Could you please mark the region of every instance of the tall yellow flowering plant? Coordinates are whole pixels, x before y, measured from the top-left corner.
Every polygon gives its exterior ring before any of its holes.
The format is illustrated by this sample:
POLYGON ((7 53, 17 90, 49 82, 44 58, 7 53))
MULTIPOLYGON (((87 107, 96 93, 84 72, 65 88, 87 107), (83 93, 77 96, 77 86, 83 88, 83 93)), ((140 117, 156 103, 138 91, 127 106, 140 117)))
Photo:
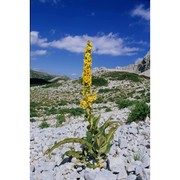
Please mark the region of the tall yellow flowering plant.
POLYGON ((92 44, 89 40, 87 43, 87 45, 84 51, 85 55, 84 56, 84 67, 82 77, 83 82, 82 80, 83 89, 82 93, 83 95, 83 99, 80 103, 81 107, 86 110, 86 114, 89 118, 92 110, 91 108, 93 103, 97 98, 96 93, 92 93, 91 87, 92 83, 91 67, 92 63, 92 56, 91 58, 92 50, 92 44))
POLYGON ((99 124, 100 116, 96 117, 93 115, 92 108, 93 103, 96 99, 97 98, 96 93, 93 93, 91 89, 92 83, 92 77, 91 73, 92 59, 91 55, 92 53, 92 44, 89 40, 88 42, 84 52, 85 53, 84 58, 84 67, 82 77, 83 92, 82 90, 83 99, 80 102, 81 107, 86 111, 85 117, 84 117, 86 122, 87 120, 89 123, 87 127, 86 137, 79 139, 81 138, 67 138, 57 143, 52 147, 45 152, 45 154, 51 153, 53 150, 63 144, 68 143, 80 143, 82 146, 82 151, 75 151, 73 147, 70 151, 67 151, 64 155, 75 157, 79 160, 77 161, 84 163, 86 166, 94 168, 97 167, 102 167, 102 162, 106 161, 107 155, 110 149, 110 144, 115 132, 119 126, 119 122, 117 121, 111 121, 110 118, 102 125, 100 127, 99 124))

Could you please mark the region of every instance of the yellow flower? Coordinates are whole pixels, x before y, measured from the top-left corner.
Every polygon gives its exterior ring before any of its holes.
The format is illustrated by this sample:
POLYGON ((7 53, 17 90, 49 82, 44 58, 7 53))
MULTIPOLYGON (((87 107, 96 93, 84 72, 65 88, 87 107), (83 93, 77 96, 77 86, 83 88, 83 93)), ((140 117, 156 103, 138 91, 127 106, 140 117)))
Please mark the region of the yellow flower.
POLYGON ((87 43, 87 45, 84 51, 85 55, 84 56, 84 66, 82 76, 82 81, 83 79, 82 85, 83 83, 83 88, 82 93, 84 98, 80 103, 83 108, 86 109, 86 110, 88 114, 89 108, 87 107, 91 107, 93 103, 97 98, 95 92, 93 95, 91 90, 92 80, 91 70, 92 60, 91 56, 92 52, 92 44, 89 40, 87 43))
POLYGON ((81 107, 84 109, 86 109, 88 105, 87 105, 86 101, 82 100, 80 103, 81 107))
POLYGON ((98 167, 102 168, 103 167, 103 163, 99 162, 97 164, 98 167))

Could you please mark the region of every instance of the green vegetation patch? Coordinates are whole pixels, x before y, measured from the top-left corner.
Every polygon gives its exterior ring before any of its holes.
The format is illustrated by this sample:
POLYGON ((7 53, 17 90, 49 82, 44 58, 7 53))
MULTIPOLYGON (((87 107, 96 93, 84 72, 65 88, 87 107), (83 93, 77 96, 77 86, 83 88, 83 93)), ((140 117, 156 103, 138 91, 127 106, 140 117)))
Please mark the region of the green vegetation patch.
POLYGON ((57 115, 56 119, 57 119, 56 123, 56 127, 58 127, 62 125, 62 123, 66 121, 65 116, 63 115, 57 115))
POLYGON ((44 121, 38 126, 42 129, 50 127, 49 126, 49 124, 45 121, 44 121))
POLYGON ((100 104, 98 103, 103 103, 104 102, 102 97, 99 96, 95 101, 95 103, 100 104))
POLYGON ((112 111, 111 108, 107 107, 105 110, 105 112, 109 112, 112 111))
POLYGON ((147 116, 150 116, 150 108, 145 102, 141 101, 142 102, 136 102, 134 107, 130 113, 127 120, 127 123, 130 123, 134 121, 144 121, 147 116))
POLYGON ((111 81, 112 80, 127 80, 135 82, 140 82, 142 81, 140 76, 139 75, 134 73, 124 72, 112 71, 114 72, 110 72, 103 74, 103 77, 109 77, 111 81))
POLYGON ((131 106, 135 103, 135 101, 131 101, 126 99, 124 99, 116 101, 116 103, 119 109, 121 109, 131 106))
POLYGON ((105 78, 93 76, 92 79, 92 85, 97 86, 107 86, 108 84, 108 82, 105 78))
POLYGON ((107 88, 103 89, 99 89, 98 93, 102 93, 115 92, 119 91, 119 89, 115 88, 109 89, 111 88, 107 88))
POLYGON ((60 109, 56 109, 53 107, 45 113, 48 115, 55 114, 64 114, 62 115, 67 114, 69 114, 73 116, 82 116, 80 115, 84 114, 84 110, 81 108, 70 108, 72 109, 66 108, 60 109))

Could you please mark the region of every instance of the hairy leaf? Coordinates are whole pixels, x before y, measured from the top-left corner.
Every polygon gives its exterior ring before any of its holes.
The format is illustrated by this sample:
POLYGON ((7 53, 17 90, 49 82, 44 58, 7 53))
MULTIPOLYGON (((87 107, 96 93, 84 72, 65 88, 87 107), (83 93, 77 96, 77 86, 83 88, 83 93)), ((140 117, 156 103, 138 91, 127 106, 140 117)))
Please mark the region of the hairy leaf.
POLYGON ((72 150, 65 152, 66 153, 62 156, 64 157, 64 155, 76 157, 78 159, 82 156, 82 152, 81 151, 77 151, 72 150))
POLYGON ((68 143, 80 143, 81 144, 88 149, 90 153, 93 153, 92 148, 92 146, 87 140, 78 138, 69 138, 65 139, 57 143, 52 147, 45 152, 45 154, 51 153, 54 149, 58 148, 60 145, 68 143))

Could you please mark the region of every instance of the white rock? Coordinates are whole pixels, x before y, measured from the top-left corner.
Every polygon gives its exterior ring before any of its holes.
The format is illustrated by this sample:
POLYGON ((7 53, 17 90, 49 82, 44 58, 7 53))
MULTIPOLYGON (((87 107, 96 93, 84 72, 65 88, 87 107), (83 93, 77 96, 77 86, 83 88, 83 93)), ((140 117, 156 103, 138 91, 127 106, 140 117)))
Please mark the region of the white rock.
POLYGON ((71 161, 73 163, 75 163, 77 160, 74 156, 71 161))
POLYGON ((125 179, 128 180, 136 180, 136 175, 130 175, 125 179))
POLYGON ((92 180, 116 180, 116 175, 115 175, 111 172, 107 170, 103 170, 101 171, 96 175, 95 179, 92 180))
POLYGON ((66 163, 63 165, 67 168, 65 169, 69 169, 69 170, 74 168, 74 163, 66 163))
POLYGON ((139 166, 137 166, 135 170, 136 175, 141 174, 142 174, 142 168, 139 166))
POLYGON ((133 122, 130 124, 130 127, 135 128, 137 128, 138 124, 137 126, 137 123, 133 122))
POLYGON ((125 158, 122 156, 115 157, 111 156, 108 157, 109 161, 109 165, 112 172, 118 172, 123 170, 120 168, 125 167, 125 158))
POLYGON ((142 162, 143 160, 143 162, 141 166, 142 168, 146 168, 150 166, 150 159, 147 153, 143 158, 142 162))
POLYGON ((53 177, 53 173, 49 171, 43 171, 42 174, 42 180, 45 180, 50 179, 48 180, 53 179, 55 179, 53 177))
POLYGON ((129 128, 129 132, 135 135, 137 134, 137 129, 135 128, 129 128))
POLYGON ((95 179, 97 174, 100 170, 98 169, 86 169, 84 173, 84 176, 86 180, 94 180, 95 179))
POLYGON ((124 166, 121 166, 119 169, 119 173, 117 178, 118 180, 125 179, 127 178, 127 174, 126 170, 124 166))
POLYGON ((119 140, 120 148, 123 149, 121 148, 126 148, 128 146, 127 141, 126 139, 122 138, 119 140))
POLYGON ((135 171, 136 166, 134 165, 129 165, 131 166, 127 166, 126 168, 128 172, 132 172, 135 171))
POLYGON ((57 172, 55 178, 55 180, 64 180, 64 178, 61 172, 57 172))

